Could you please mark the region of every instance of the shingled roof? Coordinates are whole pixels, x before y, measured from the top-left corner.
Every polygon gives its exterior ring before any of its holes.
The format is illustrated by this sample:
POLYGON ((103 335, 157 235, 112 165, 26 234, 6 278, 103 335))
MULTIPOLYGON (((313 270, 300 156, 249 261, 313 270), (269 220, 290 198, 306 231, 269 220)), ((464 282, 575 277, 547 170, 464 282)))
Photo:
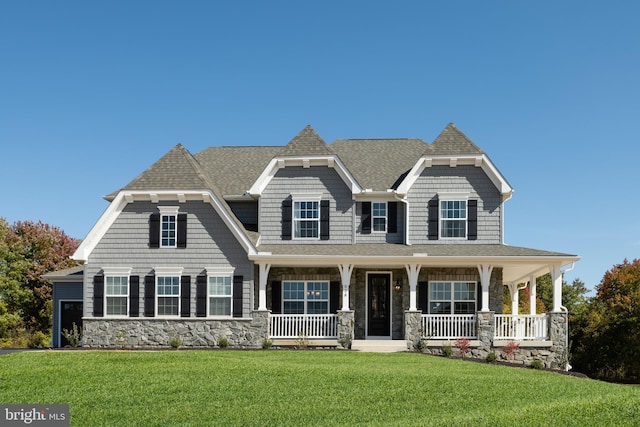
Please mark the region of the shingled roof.
POLYGON ((304 129, 289 142, 282 150, 278 152, 278 156, 311 156, 318 155, 325 156, 334 154, 333 152, 326 143, 316 132, 311 126, 307 125, 304 129))
POLYGON ((446 127, 434 141, 425 151, 424 155, 469 155, 484 154, 484 152, 477 146, 451 122, 446 127))

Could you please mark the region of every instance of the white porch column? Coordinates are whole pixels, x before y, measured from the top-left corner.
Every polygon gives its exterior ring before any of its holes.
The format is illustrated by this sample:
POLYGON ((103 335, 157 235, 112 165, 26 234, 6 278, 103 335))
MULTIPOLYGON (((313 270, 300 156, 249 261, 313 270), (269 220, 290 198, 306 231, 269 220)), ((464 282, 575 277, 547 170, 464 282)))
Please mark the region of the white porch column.
POLYGON ((338 266, 341 275, 342 293, 342 311, 350 311, 349 303, 350 295, 349 289, 350 285, 350 280, 354 266, 355 265, 349 264, 342 264, 338 266))
POLYGON ((266 290, 267 280, 269 272, 271 265, 269 264, 258 264, 259 268, 259 303, 258 310, 267 310, 267 297, 266 290))
POLYGON ((421 265, 417 264, 412 264, 410 265, 405 265, 406 270, 408 275, 410 288, 410 304, 409 311, 417 311, 417 286, 418 278, 421 267, 421 265))
POLYGON ((529 282, 530 292, 530 312, 531 316, 536 314, 537 307, 536 303, 537 299, 536 278, 533 274, 530 278, 529 282))
POLYGON ((516 283, 512 283, 508 285, 510 291, 511 299, 511 313, 515 315, 519 314, 519 291, 518 284, 516 283))
POLYGON ((492 265, 483 264, 477 266, 481 278, 482 292, 482 306, 480 311, 484 312, 489 311, 489 292, 490 280, 493 268, 492 265))
POLYGON ((553 290, 553 312, 561 312, 562 300, 562 273, 559 265, 550 265, 550 271, 552 280, 553 290))

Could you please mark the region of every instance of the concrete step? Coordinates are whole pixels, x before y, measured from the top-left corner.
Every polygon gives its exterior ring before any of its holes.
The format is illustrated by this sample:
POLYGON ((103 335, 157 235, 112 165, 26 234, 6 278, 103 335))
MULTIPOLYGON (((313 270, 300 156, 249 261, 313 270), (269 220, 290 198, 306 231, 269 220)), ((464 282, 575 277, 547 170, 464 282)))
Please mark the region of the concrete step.
POLYGON ((407 351, 407 347, 406 340, 378 340, 371 339, 367 340, 353 340, 351 349, 353 350, 365 352, 400 352, 407 351))

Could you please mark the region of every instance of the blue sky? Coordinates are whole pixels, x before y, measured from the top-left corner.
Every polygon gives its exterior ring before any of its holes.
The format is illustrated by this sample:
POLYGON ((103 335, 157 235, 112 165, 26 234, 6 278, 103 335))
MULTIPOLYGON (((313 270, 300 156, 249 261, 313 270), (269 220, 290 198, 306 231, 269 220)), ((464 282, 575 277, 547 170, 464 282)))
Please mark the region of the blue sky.
POLYGON ((338 138, 418 137, 430 142, 452 121, 489 155, 516 191, 505 207, 506 244, 577 254, 583 258, 564 279, 580 278, 592 290, 614 264, 640 257, 640 202, 637 196, 637 164, 640 154, 637 126, 640 116, 640 2, 552 1, 528 2, 501 1, 393 2, 358 1, 188 2, 67 2, 0 2, 0 216, 12 223, 18 220, 40 220, 57 226, 73 237, 84 238, 108 204, 101 197, 122 187, 180 142, 193 153, 213 145, 284 145, 309 123, 328 143, 338 138))

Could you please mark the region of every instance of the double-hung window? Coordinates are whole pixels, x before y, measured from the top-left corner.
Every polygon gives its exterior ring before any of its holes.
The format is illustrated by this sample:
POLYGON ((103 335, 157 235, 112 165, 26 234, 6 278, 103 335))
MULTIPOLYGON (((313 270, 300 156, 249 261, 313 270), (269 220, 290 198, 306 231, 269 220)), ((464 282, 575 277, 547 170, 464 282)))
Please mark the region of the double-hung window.
POLYGON ((161 206, 159 207, 160 215, 160 247, 172 248, 177 246, 177 227, 178 207, 161 206))
POLYGON ((157 316, 179 316, 180 312, 180 277, 182 273, 182 268, 162 267, 155 268, 156 276, 156 312, 157 316))
POLYGON ((374 232, 387 232, 387 202, 372 202, 372 226, 374 232))
POLYGON ((329 311, 329 282, 325 281, 283 281, 283 314, 327 314, 329 311))
POLYGON ((440 236, 443 238, 467 238, 467 200, 440 200, 440 236))
POLYGON ((320 212, 319 199, 317 200, 293 200, 293 232, 294 238, 305 239, 319 239, 320 212))
POLYGON ((472 314, 476 312, 476 297, 477 283, 464 281, 434 281, 429 283, 429 305, 428 309, 430 314, 472 314))
POLYGON ((208 314, 211 316, 231 316, 232 310, 232 274, 228 274, 214 273, 214 275, 208 275, 208 314))
POLYGON ((131 269, 129 268, 113 268, 109 269, 105 269, 105 312, 106 316, 128 316, 129 298, 129 277, 131 269))

